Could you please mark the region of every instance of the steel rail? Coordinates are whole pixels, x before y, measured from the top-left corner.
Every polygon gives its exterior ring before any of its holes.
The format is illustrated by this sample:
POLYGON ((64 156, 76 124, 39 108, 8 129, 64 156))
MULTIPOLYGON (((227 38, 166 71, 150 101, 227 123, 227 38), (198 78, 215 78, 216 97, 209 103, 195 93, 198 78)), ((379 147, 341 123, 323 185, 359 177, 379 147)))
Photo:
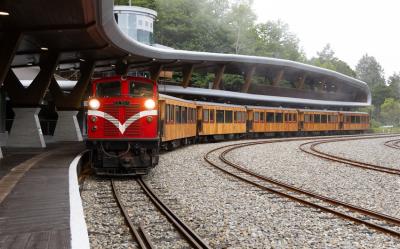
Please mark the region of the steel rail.
POLYGON ((207 249, 211 248, 207 243, 203 241, 201 237, 196 234, 193 230, 174 214, 168 206, 164 203, 158 197, 146 182, 140 177, 136 179, 143 190, 153 203, 165 216, 174 226, 186 239, 189 244, 195 248, 200 248, 207 249))
POLYGON ((114 180, 111 180, 112 190, 112 192, 120 210, 128 226, 132 236, 137 242, 139 245, 141 249, 151 249, 155 248, 152 243, 146 232, 141 224, 139 225, 139 229, 136 229, 136 228, 129 216, 127 211, 121 200, 121 198, 115 184, 114 180))
POLYGON ((388 147, 396 149, 400 149, 400 139, 393 139, 395 140, 390 140, 385 142, 384 145, 388 147))
POLYGON ((396 175, 400 175, 400 169, 396 169, 394 168, 381 166, 373 164, 342 157, 325 152, 318 150, 316 147, 322 144, 329 143, 354 140, 371 139, 385 137, 395 137, 399 135, 395 135, 393 136, 369 137, 365 137, 357 139, 358 138, 348 138, 331 140, 321 141, 313 141, 304 143, 299 146, 299 149, 304 152, 318 157, 333 161, 342 163, 356 167, 364 169, 376 171, 396 175), (310 149, 305 148, 309 145, 310 149))
POLYGON ((278 186, 286 189, 290 191, 299 193, 331 204, 337 206, 373 217, 377 219, 383 220, 391 224, 400 225, 400 219, 367 209, 355 206, 351 204, 343 202, 317 194, 313 192, 304 190, 296 187, 261 175, 251 171, 231 162, 225 158, 226 154, 231 151, 242 147, 256 145, 255 143, 242 143, 238 145, 237 144, 224 146, 209 151, 204 157, 205 161, 216 168, 217 168, 225 173, 259 188, 279 195, 312 207, 334 214, 338 216, 367 226, 375 229, 379 231, 387 233, 400 238, 400 232, 357 218, 336 210, 311 202, 275 189, 269 188, 254 181, 247 179, 221 167, 216 164, 209 159, 209 155, 214 152, 226 148, 230 148, 219 154, 219 159, 226 164, 247 175, 278 186))

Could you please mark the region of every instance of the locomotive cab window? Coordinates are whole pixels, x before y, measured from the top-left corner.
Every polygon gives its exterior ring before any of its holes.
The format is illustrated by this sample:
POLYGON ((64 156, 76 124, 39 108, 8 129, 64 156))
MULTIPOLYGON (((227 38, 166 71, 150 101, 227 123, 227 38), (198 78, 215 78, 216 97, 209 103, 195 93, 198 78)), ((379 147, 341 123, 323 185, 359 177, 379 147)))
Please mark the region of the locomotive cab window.
POLYGON ((134 81, 131 81, 129 84, 129 93, 131 96, 140 97, 153 97, 153 86, 152 84, 134 81))
POLYGON ((120 96, 121 94, 121 83, 118 81, 113 81, 111 82, 102 82, 97 84, 96 87, 96 95, 99 97, 109 97, 120 96))

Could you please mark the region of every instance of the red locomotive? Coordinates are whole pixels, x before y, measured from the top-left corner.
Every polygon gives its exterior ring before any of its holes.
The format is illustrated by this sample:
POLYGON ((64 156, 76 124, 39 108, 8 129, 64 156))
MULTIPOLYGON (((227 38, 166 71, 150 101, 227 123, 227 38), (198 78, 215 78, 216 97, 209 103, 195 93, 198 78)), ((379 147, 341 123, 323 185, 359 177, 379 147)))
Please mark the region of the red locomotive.
POLYGON ((141 77, 118 77, 102 78, 93 82, 92 96, 88 101, 88 117, 87 121, 88 133, 88 137, 87 144, 91 151, 92 161, 92 165, 97 174, 114 175, 132 175, 147 174, 150 168, 154 167, 158 162, 159 148, 160 143, 158 122, 158 97, 157 84, 153 81, 149 79, 141 77))

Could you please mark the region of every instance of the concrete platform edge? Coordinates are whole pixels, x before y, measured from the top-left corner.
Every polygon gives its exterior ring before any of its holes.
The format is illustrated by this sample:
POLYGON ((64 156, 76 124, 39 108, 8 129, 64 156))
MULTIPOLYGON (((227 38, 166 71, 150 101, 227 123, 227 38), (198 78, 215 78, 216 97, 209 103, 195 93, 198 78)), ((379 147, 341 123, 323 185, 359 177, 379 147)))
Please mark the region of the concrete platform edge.
POLYGON ((80 196, 78 180, 77 171, 78 164, 85 152, 83 152, 75 157, 71 163, 69 169, 69 185, 70 207, 70 218, 71 240, 71 249, 90 249, 90 246, 88 234, 87 227, 84 216, 82 201, 80 196))

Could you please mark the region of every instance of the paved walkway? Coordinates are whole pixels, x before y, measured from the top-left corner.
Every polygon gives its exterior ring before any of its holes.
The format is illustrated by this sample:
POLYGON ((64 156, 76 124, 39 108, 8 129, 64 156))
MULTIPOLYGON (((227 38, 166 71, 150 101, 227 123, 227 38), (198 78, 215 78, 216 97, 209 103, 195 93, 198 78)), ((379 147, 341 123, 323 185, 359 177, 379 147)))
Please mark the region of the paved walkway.
POLYGON ((69 167, 71 162, 85 147, 81 144, 56 145, 44 150, 19 150, 5 152, 5 157, 0 162, 0 248, 71 248, 69 187, 69 167))

